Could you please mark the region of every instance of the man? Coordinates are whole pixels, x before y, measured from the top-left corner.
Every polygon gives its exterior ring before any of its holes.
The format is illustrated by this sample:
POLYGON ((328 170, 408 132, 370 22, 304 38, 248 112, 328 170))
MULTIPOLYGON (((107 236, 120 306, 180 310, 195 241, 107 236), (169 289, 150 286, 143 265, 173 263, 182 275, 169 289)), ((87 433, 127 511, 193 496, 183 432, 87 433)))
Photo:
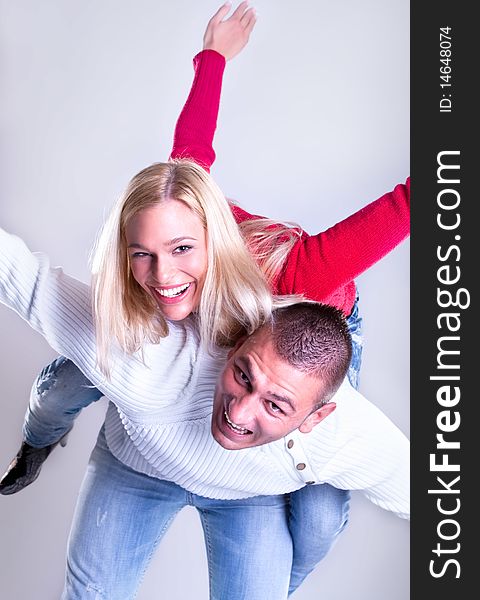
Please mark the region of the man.
POLYGON ((409 447, 407 439, 385 416, 344 381, 350 357, 350 342, 343 318, 335 308, 312 303, 303 303, 277 310, 272 321, 230 350, 226 366, 209 369, 202 387, 210 380, 214 397, 213 414, 206 413, 202 394, 181 407, 165 407, 152 421, 136 422, 110 404, 104 431, 99 436, 80 495, 69 544, 67 583, 68 598, 80 598, 91 581, 108 597, 132 597, 155 548, 177 512, 187 505, 198 509, 204 531, 209 565, 211 598, 286 598, 288 588, 293 544, 286 523, 287 504, 280 492, 325 482, 348 489, 361 489, 374 503, 403 517, 408 517, 408 481, 409 447), (164 416, 165 426, 153 424, 164 416), (214 392, 215 370, 219 373, 214 392))
MULTIPOLYGON (((308 302, 277 310, 272 321, 230 350, 226 366, 219 365, 211 418, 200 396, 171 414, 172 407, 158 412, 155 420, 140 424, 110 405, 105 428, 94 451, 77 509, 69 545, 67 588, 81 595, 88 581, 95 581, 100 590, 116 598, 120 587, 131 598, 158 542, 178 511, 189 504, 198 510, 203 525, 210 568, 210 598, 285 598, 288 590, 293 543, 286 525, 287 505, 281 492, 325 482, 348 489, 361 489, 373 502, 406 518, 408 514, 409 445, 407 439, 385 416, 344 381, 350 355, 350 342, 343 318, 336 309, 308 302), (134 443, 135 451, 122 434, 126 429, 134 443), (165 414, 166 425, 156 427, 154 423, 165 414), (156 472, 171 480, 151 476, 156 472), (174 419, 184 419, 178 427, 174 419)), ((211 379, 213 394, 214 371, 210 369, 206 379, 211 379)))

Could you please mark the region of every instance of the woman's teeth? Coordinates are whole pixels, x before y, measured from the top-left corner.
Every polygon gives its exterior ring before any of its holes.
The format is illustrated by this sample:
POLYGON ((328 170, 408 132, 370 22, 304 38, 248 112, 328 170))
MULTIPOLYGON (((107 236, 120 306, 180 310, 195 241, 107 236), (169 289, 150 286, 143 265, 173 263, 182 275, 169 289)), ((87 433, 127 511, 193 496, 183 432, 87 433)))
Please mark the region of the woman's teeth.
POLYGON ((155 289, 161 296, 171 298, 179 295, 185 291, 190 287, 191 283, 189 283, 173 288, 165 289, 159 288, 155 288, 155 289))

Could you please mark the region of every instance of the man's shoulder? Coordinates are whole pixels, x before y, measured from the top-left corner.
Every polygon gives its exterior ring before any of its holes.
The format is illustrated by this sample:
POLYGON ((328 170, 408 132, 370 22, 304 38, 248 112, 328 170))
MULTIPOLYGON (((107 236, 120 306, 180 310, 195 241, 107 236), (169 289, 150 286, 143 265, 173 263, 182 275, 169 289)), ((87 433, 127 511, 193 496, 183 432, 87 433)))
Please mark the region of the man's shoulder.
POLYGON ((358 440, 363 439, 368 440, 375 436, 383 436, 397 427, 382 410, 358 391, 353 388, 346 377, 330 402, 337 404, 335 410, 316 426, 309 435, 316 439, 320 440, 326 436, 334 437, 339 445, 354 438, 358 440))

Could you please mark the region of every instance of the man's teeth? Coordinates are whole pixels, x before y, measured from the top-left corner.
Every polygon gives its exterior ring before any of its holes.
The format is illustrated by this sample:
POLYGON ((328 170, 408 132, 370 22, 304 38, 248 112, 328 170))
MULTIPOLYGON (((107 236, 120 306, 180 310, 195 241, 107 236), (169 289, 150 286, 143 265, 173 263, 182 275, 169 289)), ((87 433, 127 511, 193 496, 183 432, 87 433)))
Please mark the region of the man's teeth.
POLYGON ((173 288, 165 289, 159 288, 155 288, 158 293, 162 296, 167 297, 173 297, 179 295, 185 291, 190 287, 191 283, 189 283, 173 288))
POLYGON ((226 411, 224 411, 225 417, 228 424, 237 432, 243 434, 252 433, 247 429, 239 426, 232 422, 229 417, 226 411))

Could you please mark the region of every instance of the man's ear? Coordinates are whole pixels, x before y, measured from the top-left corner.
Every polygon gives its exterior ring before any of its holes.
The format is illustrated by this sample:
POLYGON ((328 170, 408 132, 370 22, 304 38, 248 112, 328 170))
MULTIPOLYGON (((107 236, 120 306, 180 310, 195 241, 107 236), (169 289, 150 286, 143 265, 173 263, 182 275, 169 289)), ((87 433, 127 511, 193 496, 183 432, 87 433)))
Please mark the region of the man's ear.
POLYGON ((248 338, 249 336, 245 333, 235 344, 229 351, 227 355, 227 359, 230 359, 233 355, 243 344, 248 338))
POLYGON ((322 406, 308 416, 299 427, 299 431, 303 433, 308 433, 319 423, 335 410, 336 406, 335 402, 329 402, 322 406))

